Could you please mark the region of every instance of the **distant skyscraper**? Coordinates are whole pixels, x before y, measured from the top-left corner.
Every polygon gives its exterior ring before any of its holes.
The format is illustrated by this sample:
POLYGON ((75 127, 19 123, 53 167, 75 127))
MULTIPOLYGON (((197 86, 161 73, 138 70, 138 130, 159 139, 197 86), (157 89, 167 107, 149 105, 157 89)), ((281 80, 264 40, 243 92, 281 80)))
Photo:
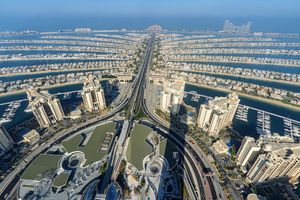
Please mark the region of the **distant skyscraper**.
POLYGON ((250 34, 251 30, 252 22, 248 22, 248 23, 241 26, 236 26, 228 20, 226 20, 223 27, 223 31, 224 33, 228 33, 233 34, 233 33, 238 34, 250 34))
POLYGON ((227 33, 233 33, 235 30, 234 25, 228 20, 226 20, 224 24, 223 31, 227 33))
POLYGON ((12 148, 12 147, 14 143, 14 142, 11 137, 10 137, 8 133, 4 127, 0 125, 0 148, 2 151, 6 151, 12 148))
POLYGON ((28 90, 27 91, 27 96, 29 101, 29 105, 33 113, 41 127, 49 127, 54 124, 55 124, 59 121, 62 121, 64 118, 64 113, 59 100, 52 95, 47 92, 49 91, 43 91, 39 89, 32 88, 28 90))
POLYGON ((178 113, 180 109, 180 105, 182 104, 183 100, 183 96, 184 92, 185 82, 181 80, 177 80, 171 83, 170 81, 164 82, 164 89, 161 101, 161 110, 164 112, 171 112, 172 114, 176 114, 178 113))
POLYGON ((152 25, 147 28, 148 31, 158 32, 162 32, 163 30, 163 28, 159 25, 155 25, 157 24, 153 25, 152 25))
POLYGON ((82 96, 85 107, 86 110, 90 112, 106 109, 106 104, 104 91, 98 79, 94 76, 90 74, 84 82, 84 84, 82 92, 82 96))
POLYGON ((231 94, 230 94, 226 97, 216 97, 215 99, 211 100, 206 104, 201 105, 199 111, 197 123, 198 123, 198 127, 207 132, 212 136, 214 137, 218 136, 219 132, 223 129, 231 124, 236 111, 240 100, 239 99, 237 94, 233 93, 231 94))
POLYGON ((74 32, 81 33, 88 33, 92 31, 92 29, 90 28, 76 28, 75 27, 74 32))

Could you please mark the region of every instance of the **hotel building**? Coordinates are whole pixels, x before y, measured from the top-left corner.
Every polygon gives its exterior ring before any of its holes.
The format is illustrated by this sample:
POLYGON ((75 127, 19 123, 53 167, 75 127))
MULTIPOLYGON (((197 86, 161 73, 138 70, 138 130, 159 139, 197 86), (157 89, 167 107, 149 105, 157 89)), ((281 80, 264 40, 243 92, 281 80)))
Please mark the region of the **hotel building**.
POLYGON ((85 108, 88 112, 92 112, 105 109, 106 108, 106 104, 104 91, 100 84, 99 80, 93 75, 90 74, 84 82, 84 84, 83 89, 81 94, 82 96, 85 108))
POLYGON ((247 168, 248 170, 254 162, 258 156, 261 149, 261 148, 256 142, 254 139, 254 138, 246 136, 243 141, 237 153, 236 158, 237 163, 241 168, 244 172, 247 172, 247 168))
POLYGON ((256 141, 252 138, 246 137, 242 143, 237 155, 237 163, 241 166, 248 164, 249 170, 246 170, 246 181, 250 183, 258 183, 278 178, 279 177, 288 177, 291 183, 296 183, 300 175, 300 144, 285 140, 287 139, 283 136, 281 141, 280 136, 270 136, 268 137, 261 137, 256 141))
POLYGON ((39 89, 31 88, 26 91, 29 102, 29 105, 33 113, 41 127, 46 128, 57 123, 58 122, 63 120, 65 115, 61 106, 59 99, 48 93, 48 91, 43 91, 39 89))
POLYGON ((218 136, 219 132, 223 129, 231 124, 236 111, 240 100, 239 99, 237 94, 233 93, 231 94, 230 94, 226 97, 216 97, 215 99, 211 100, 206 104, 201 105, 199 111, 197 122, 198 123, 198 127, 205 131, 209 133, 209 135, 214 137, 218 136))
POLYGON ((165 81, 164 84, 164 89, 161 101, 160 108, 163 112, 175 114, 178 114, 180 109, 180 105, 182 104, 183 100, 184 90, 185 86, 185 82, 181 80, 177 80, 173 82, 165 81))

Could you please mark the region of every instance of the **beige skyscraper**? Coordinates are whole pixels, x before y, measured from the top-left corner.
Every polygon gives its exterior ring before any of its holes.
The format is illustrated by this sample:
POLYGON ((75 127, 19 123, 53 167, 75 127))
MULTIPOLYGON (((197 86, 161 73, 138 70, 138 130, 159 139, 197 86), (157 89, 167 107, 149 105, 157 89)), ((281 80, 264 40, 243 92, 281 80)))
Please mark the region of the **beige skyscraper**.
POLYGON ((100 84, 99 80, 94 76, 90 74, 84 82, 84 84, 82 92, 82 96, 85 107, 86 110, 90 112, 106 109, 106 104, 104 91, 100 84))
POLYGON ((161 104, 161 110, 164 112, 169 112, 169 108, 171 104, 171 94, 169 92, 165 91, 163 93, 161 104))
POLYGON ((300 144, 295 142, 291 139, 289 139, 285 136, 280 136, 276 135, 274 136, 262 136, 256 141, 250 137, 245 137, 239 150, 237 154, 237 163, 243 170, 246 174, 246 180, 250 183, 257 183, 266 181, 272 179, 285 176, 290 178, 290 182, 295 183, 297 182, 300 175, 300 144))
POLYGON ((215 99, 211 100, 206 104, 201 105, 199 111, 197 122, 198 123, 198 127, 207 132, 212 136, 214 137, 218 136, 219 132, 223 129, 231 124, 236 111, 240 100, 239 99, 237 94, 233 93, 231 94, 230 94, 226 97, 216 97, 215 99))
POLYGON ((26 91, 29 102, 29 105, 33 113, 41 127, 49 127, 54 124, 55 124, 59 121, 62 121, 64 118, 64 113, 59 100, 52 95, 45 91, 40 90, 40 89, 31 88, 26 91))
POLYGON ((253 163, 258 156, 261 149, 261 148, 256 142, 254 138, 246 136, 243 140, 243 141, 237 153, 236 158, 237 163, 241 168, 244 171, 246 171, 253 163))
POLYGON ((251 183, 263 182, 267 180, 285 176, 289 177, 291 182, 296 183, 300 175, 300 144, 292 143, 294 144, 288 143, 268 143, 264 145, 264 153, 260 154, 251 168, 247 174, 246 180, 251 183))
POLYGON ((172 114, 176 114, 178 113, 180 109, 180 105, 182 104, 183 100, 184 90, 185 86, 185 82, 182 80, 177 80, 173 82, 165 81, 164 84, 164 89, 161 101, 160 107, 162 111, 167 113, 171 112, 172 114))
POLYGON ((11 149, 14 143, 14 142, 4 127, 0 125, 0 150, 5 151, 9 151, 7 150, 11 149))

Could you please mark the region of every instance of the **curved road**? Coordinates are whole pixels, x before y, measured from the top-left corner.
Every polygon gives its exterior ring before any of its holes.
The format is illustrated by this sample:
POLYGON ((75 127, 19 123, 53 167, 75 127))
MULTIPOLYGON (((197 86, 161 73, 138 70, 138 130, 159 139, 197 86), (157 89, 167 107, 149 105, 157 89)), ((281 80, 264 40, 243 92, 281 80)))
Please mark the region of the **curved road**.
POLYGON ((151 62, 153 45, 155 36, 153 34, 148 44, 147 49, 142 67, 132 84, 132 87, 120 105, 115 108, 109 113, 103 116, 98 117, 77 125, 71 128, 61 131, 53 136, 51 139, 40 146, 29 155, 0 183, 0 199, 5 199, 8 194, 15 188, 16 184, 20 179, 20 177, 26 168, 40 153, 44 152, 48 149, 55 143, 60 141, 81 130, 98 123, 104 120, 109 119, 129 105, 131 108, 131 120, 142 107, 145 114, 153 121, 162 128, 160 128, 162 134, 165 133, 164 136, 170 139, 175 144, 183 149, 186 160, 193 168, 187 170, 191 172, 192 180, 196 181, 196 188, 200 186, 200 191, 196 192, 198 196, 194 199, 224 199, 223 192, 218 190, 221 188, 218 182, 210 177, 203 176, 201 168, 207 165, 203 163, 203 156, 197 151, 195 151, 193 146, 186 138, 182 138, 181 133, 177 130, 169 130, 168 125, 167 125, 148 110, 144 97, 144 92, 146 84, 148 69, 151 62))

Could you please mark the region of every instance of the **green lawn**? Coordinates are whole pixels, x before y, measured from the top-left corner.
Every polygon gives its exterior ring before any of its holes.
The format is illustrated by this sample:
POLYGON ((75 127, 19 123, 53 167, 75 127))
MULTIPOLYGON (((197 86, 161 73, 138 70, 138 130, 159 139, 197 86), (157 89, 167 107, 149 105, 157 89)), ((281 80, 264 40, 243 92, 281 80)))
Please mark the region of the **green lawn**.
POLYGON ((63 142, 62 144, 66 150, 68 152, 72 152, 78 150, 78 146, 83 138, 82 135, 77 135, 68 140, 63 142))
POLYGON ((133 129, 131 133, 129 142, 126 154, 126 159, 127 157, 128 162, 135 166, 138 170, 142 170, 143 169, 142 162, 143 159, 152 152, 152 149, 150 145, 146 142, 146 139, 149 134, 152 130, 151 128, 145 126, 140 124, 136 124, 133 129))
POLYGON ((58 163, 62 156, 60 155, 51 155, 41 154, 29 165, 21 177, 21 179, 38 180, 40 180, 47 175, 52 178, 52 177, 57 169, 58 163))
POLYGON ((63 142, 62 144, 69 153, 73 151, 80 151, 84 153, 85 155, 86 161, 84 165, 85 166, 100 160, 108 153, 100 150, 100 148, 103 142, 105 137, 105 133, 110 132, 115 133, 116 124, 117 123, 113 122, 111 123, 106 124, 96 127, 96 128, 89 139, 85 146, 81 147, 79 145, 83 139, 82 135, 77 135, 68 140, 63 142))
POLYGON ((57 176, 54 180, 53 182, 53 186, 57 187, 61 187, 66 185, 67 182, 70 175, 70 173, 64 172, 63 172, 57 176))

